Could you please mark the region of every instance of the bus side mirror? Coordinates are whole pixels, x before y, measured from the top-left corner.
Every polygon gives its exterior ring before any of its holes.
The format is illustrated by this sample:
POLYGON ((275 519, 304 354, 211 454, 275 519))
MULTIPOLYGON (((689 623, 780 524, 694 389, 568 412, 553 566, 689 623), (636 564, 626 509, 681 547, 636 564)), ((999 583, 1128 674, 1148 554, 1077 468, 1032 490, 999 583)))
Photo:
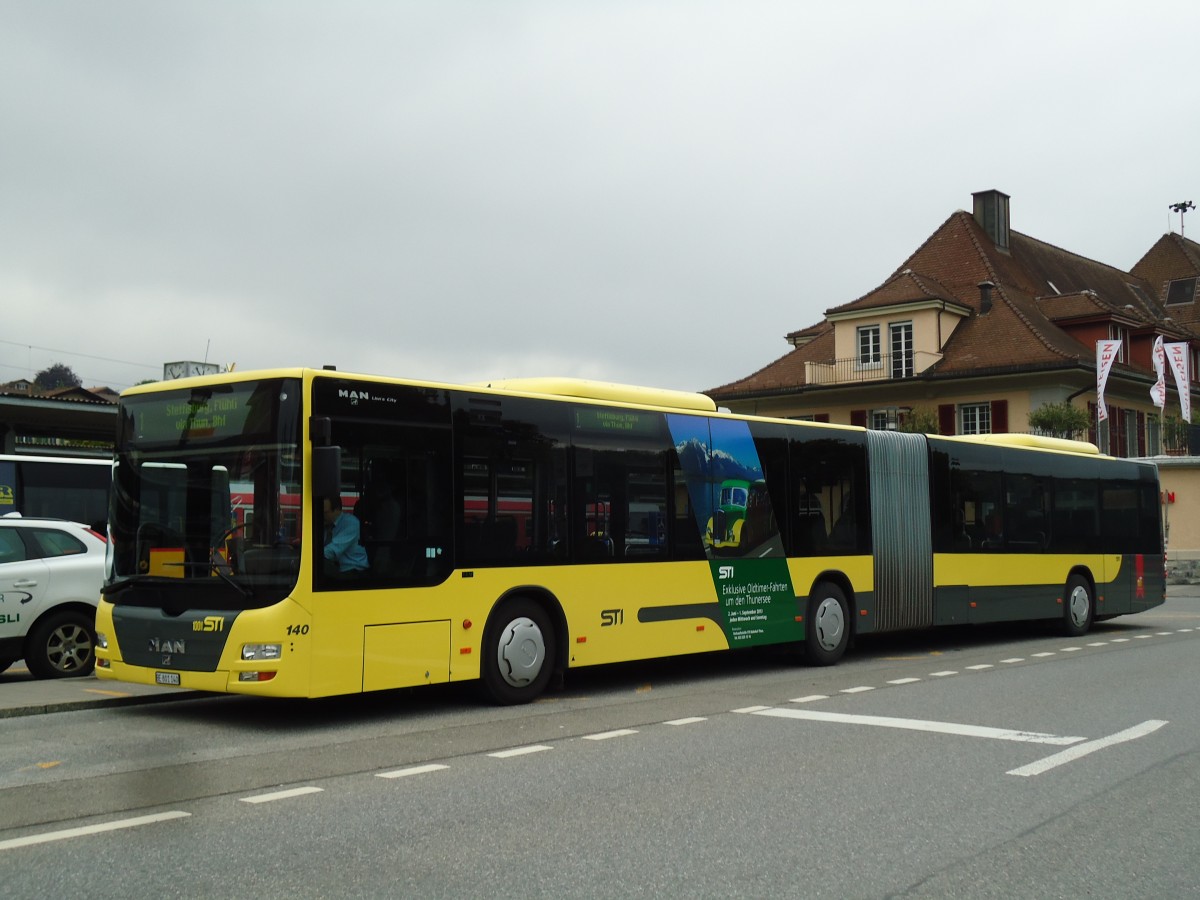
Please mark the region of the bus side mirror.
POLYGON ((311 417, 309 423, 309 436, 314 446, 321 447, 329 446, 332 442, 331 435, 331 420, 327 417, 311 417))
POLYGON ((341 448, 337 446, 319 446, 313 448, 312 461, 313 494, 318 497, 330 497, 339 495, 341 490, 341 448))

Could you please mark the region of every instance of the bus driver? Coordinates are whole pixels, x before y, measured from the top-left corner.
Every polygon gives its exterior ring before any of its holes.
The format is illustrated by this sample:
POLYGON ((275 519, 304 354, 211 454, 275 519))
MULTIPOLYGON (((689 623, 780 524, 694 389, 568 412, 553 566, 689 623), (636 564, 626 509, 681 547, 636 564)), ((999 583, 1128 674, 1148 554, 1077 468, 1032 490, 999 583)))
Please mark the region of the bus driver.
POLYGON ((325 570, 327 574, 340 575, 353 575, 365 573, 369 565, 366 551, 359 542, 360 532, 360 523, 354 515, 343 510, 340 496, 324 498, 323 505, 327 539, 324 546, 325 570))

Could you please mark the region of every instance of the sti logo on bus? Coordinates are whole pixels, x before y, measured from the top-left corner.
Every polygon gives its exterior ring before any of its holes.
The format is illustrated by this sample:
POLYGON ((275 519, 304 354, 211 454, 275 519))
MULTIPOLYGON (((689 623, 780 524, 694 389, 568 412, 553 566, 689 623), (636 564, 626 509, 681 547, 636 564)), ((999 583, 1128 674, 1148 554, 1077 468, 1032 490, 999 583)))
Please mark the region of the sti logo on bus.
POLYGON ((718 578, 721 580, 727 580, 734 577, 734 565, 722 565, 718 567, 718 578))
POLYGON ((200 620, 193 621, 192 626, 193 632, 223 632, 224 628, 225 620, 224 616, 207 616, 200 620))

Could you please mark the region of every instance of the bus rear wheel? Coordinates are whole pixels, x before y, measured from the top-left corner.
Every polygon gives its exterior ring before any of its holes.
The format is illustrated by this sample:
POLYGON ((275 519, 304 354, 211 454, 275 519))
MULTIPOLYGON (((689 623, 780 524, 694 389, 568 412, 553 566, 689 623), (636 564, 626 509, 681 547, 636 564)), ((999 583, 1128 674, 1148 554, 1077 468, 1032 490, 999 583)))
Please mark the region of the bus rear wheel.
POLYGON ((1062 630, 1065 635, 1072 637, 1082 636, 1089 631, 1095 617, 1095 606, 1091 587, 1088 580, 1077 574, 1069 578, 1066 586, 1062 630))
POLYGON ((485 691, 492 700, 504 706, 531 702, 544 691, 551 677, 556 657, 556 636, 549 618, 541 606, 526 598, 517 598, 504 602, 491 617, 484 639, 482 679, 485 691))
POLYGON ((806 613, 805 658, 810 664, 824 666, 833 665, 841 659, 848 645, 849 637, 849 607, 843 592, 838 586, 829 582, 821 582, 815 586, 808 600, 806 613))

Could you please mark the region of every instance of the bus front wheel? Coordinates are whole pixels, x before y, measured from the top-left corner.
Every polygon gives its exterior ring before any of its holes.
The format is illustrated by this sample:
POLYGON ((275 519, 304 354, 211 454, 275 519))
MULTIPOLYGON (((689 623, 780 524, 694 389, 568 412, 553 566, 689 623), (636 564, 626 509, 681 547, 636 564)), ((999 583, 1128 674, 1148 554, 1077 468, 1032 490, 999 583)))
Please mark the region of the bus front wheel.
POLYGON ((841 659, 848 645, 850 620, 848 603, 842 591, 837 585, 827 582, 817 584, 810 595, 807 605, 805 641, 805 657, 810 664, 823 666, 832 665, 841 659))
POLYGON ((1069 578, 1066 586, 1062 630, 1066 636, 1075 637, 1082 636, 1088 632, 1094 620, 1095 614, 1095 607, 1092 590, 1088 580, 1077 574, 1069 578))
POLYGON ((551 677, 556 656, 556 637, 548 616, 541 606, 528 599, 518 598, 504 602, 492 616, 485 634, 482 679, 486 692, 497 704, 512 705, 530 702, 544 691, 551 677))

